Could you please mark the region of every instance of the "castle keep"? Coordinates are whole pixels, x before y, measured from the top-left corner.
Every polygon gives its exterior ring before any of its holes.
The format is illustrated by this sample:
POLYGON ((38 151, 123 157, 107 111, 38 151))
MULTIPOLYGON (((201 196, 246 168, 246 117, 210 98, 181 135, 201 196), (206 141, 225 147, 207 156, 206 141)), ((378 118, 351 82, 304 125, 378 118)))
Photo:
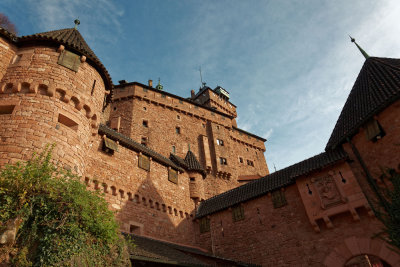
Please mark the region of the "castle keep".
POLYGON ((146 266, 159 265, 219 265, 244 266, 248 263, 269 266, 367 266, 365 262, 379 266, 400 266, 400 256, 391 250, 382 240, 371 238, 383 227, 375 217, 367 200, 373 193, 370 185, 380 177, 382 167, 399 168, 400 59, 367 57, 328 142, 325 152, 276 172, 270 174, 264 156, 266 139, 238 128, 236 107, 229 99, 229 91, 219 86, 213 89, 205 85, 196 92, 192 90, 189 97, 185 98, 164 91, 159 82, 155 87, 150 79, 147 84, 123 81, 114 86, 106 69, 76 29, 65 29, 18 37, 0 27, 0 167, 21 160, 28 160, 34 151, 39 151, 50 143, 55 143, 54 158, 61 166, 78 174, 90 190, 101 190, 120 223, 120 231, 133 234, 137 247, 132 256, 132 261, 146 266))

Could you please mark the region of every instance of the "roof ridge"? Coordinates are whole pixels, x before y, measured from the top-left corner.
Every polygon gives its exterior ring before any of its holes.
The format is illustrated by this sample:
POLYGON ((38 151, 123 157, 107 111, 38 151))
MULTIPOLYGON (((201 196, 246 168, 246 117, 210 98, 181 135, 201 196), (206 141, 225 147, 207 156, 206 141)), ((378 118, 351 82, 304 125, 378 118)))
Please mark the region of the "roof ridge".
POLYGON ((347 155, 342 148, 334 150, 326 151, 292 165, 273 173, 247 183, 243 185, 224 192, 201 202, 197 210, 195 218, 199 218, 204 216, 224 209, 242 202, 246 201, 288 185, 294 183, 296 178, 311 172, 319 168, 323 168, 347 157, 347 155))
POLYGON ((169 165, 175 169, 183 171, 183 169, 175 164, 175 163, 161 154, 137 142, 127 136, 126 136, 103 124, 99 124, 99 131, 103 131, 105 130, 112 134, 117 135, 113 137, 121 139, 118 141, 125 141, 129 146, 129 143, 134 144, 138 150, 142 150, 139 152, 143 152, 149 156, 154 158, 157 159, 157 157, 164 161, 163 163, 169 165))

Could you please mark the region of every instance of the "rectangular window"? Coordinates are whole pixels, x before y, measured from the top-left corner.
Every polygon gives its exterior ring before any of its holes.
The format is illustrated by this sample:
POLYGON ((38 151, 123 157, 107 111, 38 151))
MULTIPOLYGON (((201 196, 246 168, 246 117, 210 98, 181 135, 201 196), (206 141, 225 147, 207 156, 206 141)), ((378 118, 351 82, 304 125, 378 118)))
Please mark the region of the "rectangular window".
POLYGON ((181 128, 180 127, 176 127, 175 130, 176 134, 180 134, 181 132, 181 128))
POLYGON ((210 231, 210 219, 206 217, 204 217, 200 219, 200 233, 205 233, 210 231))
POLYGON ((12 114, 13 110, 14 112, 15 105, 0 105, 0 115, 3 115, 12 114))
POLYGON ((141 140, 141 144, 145 146, 147 146, 148 141, 147 137, 142 137, 141 140))
POLYGON ((175 154, 176 152, 176 147, 174 146, 172 146, 172 153, 175 154))
POLYGON ((148 126, 148 121, 147 120, 143 120, 142 125, 142 126, 147 128, 148 126))
POLYGON ((239 157, 239 162, 242 163, 243 163, 243 158, 241 157, 239 157))
POLYGON ((244 215, 244 211, 243 206, 239 204, 239 205, 232 207, 232 217, 234 222, 236 222, 244 219, 245 218, 244 215))
POLYGON ((66 116, 62 114, 59 114, 58 118, 58 122, 70 128, 75 131, 79 130, 78 129, 78 124, 74 121, 66 116))
POLYGON ((106 137, 104 137, 104 141, 102 149, 105 152, 110 154, 114 154, 114 151, 118 151, 118 144, 114 141, 106 137))
POLYGON ((223 165, 227 165, 227 159, 222 157, 220 157, 220 164, 223 165))
POLYGON ((136 225, 130 225, 130 233, 133 234, 140 235, 141 233, 141 227, 136 225))
POLYGON ((224 146, 224 141, 220 139, 217 139, 217 144, 220 146, 224 146))
POLYGON ((169 169, 168 172, 168 180, 173 183, 178 184, 178 171, 173 169, 169 169))
POLYGON ((271 195, 274 208, 279 208, 284 206, 287 205, 287 202, 283 191, 279 190, 273 191, 271 195))
POLYGON ((148 171, 150 170, 150 161, 149 157, 148 157, 144 155, 139 155, 138 165, 139 167, 140 168, 145 170, 148 171))
POLYGON ((58 64, 63 66, 76 72, 77 72, 81 63, 80 58, 80 56, 76 54, 66 50, 65 50, 61 52, 61 53, 58 60, 58 64))
POLYGON ((367 139, 372 141, 375 142, 385 136, 385 133, 378 121, 374 119, 372 119, 366 124, 364 128, 365 130, 367 139))

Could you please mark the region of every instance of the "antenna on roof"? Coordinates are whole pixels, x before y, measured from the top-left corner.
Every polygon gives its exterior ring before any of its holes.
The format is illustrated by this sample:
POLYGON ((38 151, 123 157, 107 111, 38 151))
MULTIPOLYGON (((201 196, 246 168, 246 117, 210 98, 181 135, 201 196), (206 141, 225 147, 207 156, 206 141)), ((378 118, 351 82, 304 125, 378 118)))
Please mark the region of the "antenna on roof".
POLYGON ((81 24, 80 23, 79 19, 75 19, 74 22, 75 24, 74 29, 77 29, 77 26, 81 24))
POLYGON ((274 168, 274 169, 276 173, 276 167, 274 162, 273 164, 274 168))
POLYGON ((368 59, 370 57, 357 43, 354 38, 349 35, 349 36, 351 40, 351 42, 355 43, 355 44, 365 58, 368 59))
POLYGON ((201 65, 199 68, 201 82, 202 86, 204 86, 202 78, 202 76, 201 65))
POLYGON ((190 144, 188 144, 188 151, 191 151, 190 144))

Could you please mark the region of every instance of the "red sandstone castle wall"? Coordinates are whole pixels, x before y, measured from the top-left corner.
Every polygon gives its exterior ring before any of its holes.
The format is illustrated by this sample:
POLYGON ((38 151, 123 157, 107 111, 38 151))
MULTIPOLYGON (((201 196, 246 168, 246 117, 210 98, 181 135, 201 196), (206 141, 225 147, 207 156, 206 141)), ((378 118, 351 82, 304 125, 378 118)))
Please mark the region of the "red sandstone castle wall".
POLYGON ((147 146, 167 157, 174 147, 177 155, 181 157, 185 156, 189 146, 203 165, 204 168, 209 170, 209 175, 205 182, 205 192, 206 198, 226 191, 239 185, 237 181, 238 175, 247 175, 258 174, 262 176, 268 174, 268 168, 263 153, 265 147, 262 141, 232 128, 232 120, 220 114, 170 96, 161 91, 153 91, 136 84, 129 84, 123 87, 119 87, 114 90, 113 103, 111 109, 110 120, 111 124, 120 117, 120 132, 141 143, 145 140, 147 146), (227 165, 221 163, 220 157, 227 159, 227 165), (239 157, 243 158, 243 164, 238 166, 239 157), (217 139, 222 140, 224 145, 218 145, 217 139), (176 134, 176 127, 180 127, 180 133, 176 134), (252 160, 253 166, 248 164, 248 160, 252 160), (145 120, 147 126, 142 125, 145 120))
POLYGON ((46 144, 55 143, 54 159, 61 161, 65 167, 71 169, 81 175, 85 172, 85 154, 87 150, 92 132, 97 132, 97 126, 103 104, 105 90, 103 81, 100 75, 92 66, 85 62, 81 63, 77 73, 56 63, 60 54, 54 47, 39 47, 24 47, 17 50, 18 60, 11 62, 0 84, 0 109, 7 109, 11 106, 16 106, 10 111, 3 112, 0 116, 0 134, 1 138, 0 155, 0 165, 22 159, 28 159, 33 151, 41 150, 46 144), (76 125, 65 126, 65 117, 73 121, 76 125), (92 94, 92 87, 95 79, 97 82, 92 94), (64 117, 59 122, 60 114, 64 117))
POLYGON ((14 56, 17 49, 10 41, 2 37, 0 37, 0 82, 3 77, 8 67, 14 56))
POLYGON ((173 183, 168 180, 168 168, 152 160, 149 172, 138 167, 138 153, 122 146, 112 156, 101 151, 102 139, 99 135, 95 137, 91 145, 86 175, 86 182, 91 189, 97 188, 105 192, 105 198, 110 204, 110 208, 117 212, 116 216, 121 226, 121 231, 130 232, 131 225, 140 227, 135 233, 169 241, 177 243, 190 244, 194 243, 192 218, 195 206, 190 196, 189 174, 185 173, 178 174, 178 184, 173 183))
POLYGON ((211 232, 199 234, 199 225, 197 225, 197 242, 217 255, 267 266, 321 266, 325 264, 332 264, 332 254, 338 257, 336 264, 342 265, 345 258, 360 254, 359 246, 363 246, 363 251, 371 251, 370 244, 377 242, 381 245, 372 253, 375 255, 386 254, 389 250, 379 241, 371 240, 372 236, 380 231, 381 226, 378 220, 369 214, 367 209, 362 205, 356 211, 359 221, 349 212, 343 211, 353 205, 360 197, 360 190, 354 177, 344 162, 336 166, 300 178, 298 185, 292 185, 286 188, 284 192, 288 205, 278 208, 274 208, 271 197, 266 195, 243 203, 245 219, 233 223, 232 213, 229 209, 210 215, 211 232), (342 204, 325 209, 320 209, 320 202, 316 198, 317 190, 309 180, 313 177, 317 178, 326 175, 333 171, 343 171, 344 177, 348 180, 343 185, 339 180, 336 185, 341 188, 344 195, 349 201, 342 204), (316 221, 321 232, 317 232, 310 222, 310 217, 316 212, 323 216, 328 216, 330 224, 322 219, 316 221), (303 192, 303 199, 299 191, 306 190, 305 183, 310 183, 314 194, 309 197, 303 192), (325 213, 336 209, 337 206, 345 208, 336 214, 330 215, 325 213))
MULTIPOLYGON (((386 135, 381 139, 375 142, 368 140, 364 128, 360 128, 359 132, 351 140, 361 155, 361 156, 374 178, 379 178, 382 173, 381 169, 391 168, 399 170, 400 158, 400 100, 398 100, 383 111, 375 116, 375 118, 382 127, 386 135)), ((359 173, 363 173, 351 149, 350 145, 346 143, 344 147, 347 153, 352 156, 355 162, 356 163, 352 165, 357 169, 359 173)))

